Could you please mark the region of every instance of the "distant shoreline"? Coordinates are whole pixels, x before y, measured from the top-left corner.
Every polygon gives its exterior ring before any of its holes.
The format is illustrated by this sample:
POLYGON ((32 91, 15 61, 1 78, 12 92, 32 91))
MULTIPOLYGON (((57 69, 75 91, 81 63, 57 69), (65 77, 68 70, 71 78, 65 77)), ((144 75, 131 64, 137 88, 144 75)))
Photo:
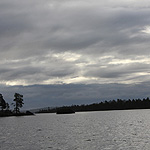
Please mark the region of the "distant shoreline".
POLYGON ((0 113, 0 117, 17 116, 25 116, 34 115, 34 113, 51 113, 62 114, 80 112, 100 111, 104 111, 119 110, 128 110, 145 109, 150 109, 150 100, 147 96, 146 100, 145 98, 141 100, 142 99, 135 99, 129 100, 131 99, 125 100, 118 99, 116 100, 106 101, 98 103, 89 104, 85 105, 84 104, 80 105, 76 105, 66 106, 52 108, 48 107, 49 108, 40 109, 37 111, 33 113, 31 112, 33 111, 26 111, 24 114, 23 112, 19 113, 13 113, 13 112, 9 110, 1 111, 0 113))
POLYGON ((53 108, 48 107, 47 109, 41 109, 38 111, 34 113, 57 113, 60 109, 65 111, 66 110, 70 109, 71 110, 74 112, 78 112, 101 111, 118 110, 126 110, 143 109, 150 109, 150 100, 147 96, 146 100, 145 98, 141 100, 142 99, 123 100, 119 99, 115 100, 100 102, 101 103, 96 103, 84 105, 85 104, 79 105, 65 106, 53 108))

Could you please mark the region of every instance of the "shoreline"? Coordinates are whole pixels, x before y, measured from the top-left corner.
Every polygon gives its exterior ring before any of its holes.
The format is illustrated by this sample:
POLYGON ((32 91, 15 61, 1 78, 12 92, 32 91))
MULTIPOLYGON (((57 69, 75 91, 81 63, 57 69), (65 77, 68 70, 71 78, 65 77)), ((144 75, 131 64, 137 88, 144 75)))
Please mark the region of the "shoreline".
POLYGON ((0 115, 0 117, 6 117, 17 116, 15 117, 20 116, 31 116, 35 114, 29 111, 24 112, 26 113, 20 113, 16 114, 9 112, 10 113, 5 112, 7 113, 3 112, 1 112, 0 115))

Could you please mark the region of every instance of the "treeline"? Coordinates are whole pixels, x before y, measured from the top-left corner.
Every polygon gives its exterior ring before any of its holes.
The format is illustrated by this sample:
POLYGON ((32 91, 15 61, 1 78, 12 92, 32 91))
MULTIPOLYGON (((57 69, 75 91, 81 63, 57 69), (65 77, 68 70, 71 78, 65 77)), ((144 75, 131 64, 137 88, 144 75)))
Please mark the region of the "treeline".
POLYGON ((96 103, 85 105, 84 104, 82 105, 63 106, 63 107, 52 108, 42 109, 36 113, 56 113, 58 109, 62 108, 65 109, 65 108, 68 109, 68 108, 71 109, 76 112, 87 111, 97 111, 114 110, 119 110, 136 109, 150 109, 150 100, 149 98, 143 99, 134 99, 124 100, 120 99, 108 101, 100 102, 101 103, 96 103))
POLYGON ((15 108, 12 110, 10 110, 10 106, 4 99, 2 94, 0 94, 0 117, 11 116, 18 116, 27 115, 31 115, 32 113, 28 111, 25 112, 27 113, 22 113, 20 112, 20 108, 23 107, 23 95, 19 94, 20 93, 15 93, 14 96, 13 103, 11 105, 15 108))

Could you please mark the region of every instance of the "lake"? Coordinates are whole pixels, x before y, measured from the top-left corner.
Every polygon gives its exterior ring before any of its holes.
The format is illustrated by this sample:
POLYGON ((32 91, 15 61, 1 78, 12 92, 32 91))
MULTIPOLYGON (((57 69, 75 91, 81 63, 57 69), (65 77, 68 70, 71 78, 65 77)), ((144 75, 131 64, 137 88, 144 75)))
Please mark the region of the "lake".
POLYGON ((10 117, 0 118, 0 149, 3 150, 150 150, 150 110, 146 110, 128 110, 110 111, 88 112, 80 112, 73 114, 65 114, 61 115, 51 114, 39 114, 35 116, 14 117, 10 117))

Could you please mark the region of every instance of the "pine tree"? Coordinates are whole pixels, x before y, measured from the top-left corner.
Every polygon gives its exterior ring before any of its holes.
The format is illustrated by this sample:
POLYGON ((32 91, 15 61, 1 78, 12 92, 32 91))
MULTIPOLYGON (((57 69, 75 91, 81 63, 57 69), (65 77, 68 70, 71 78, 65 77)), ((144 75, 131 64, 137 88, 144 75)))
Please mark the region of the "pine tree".
POLYGON ((16 114, 20 112, 20 108, 23 107, 23 103, 24 105, 23 100, 23 95, 19 94, 20 93, 15 93, 14 95, 15 99, 14 97, 15 104, 13 105, 15 106, 14 111, 16 114))

